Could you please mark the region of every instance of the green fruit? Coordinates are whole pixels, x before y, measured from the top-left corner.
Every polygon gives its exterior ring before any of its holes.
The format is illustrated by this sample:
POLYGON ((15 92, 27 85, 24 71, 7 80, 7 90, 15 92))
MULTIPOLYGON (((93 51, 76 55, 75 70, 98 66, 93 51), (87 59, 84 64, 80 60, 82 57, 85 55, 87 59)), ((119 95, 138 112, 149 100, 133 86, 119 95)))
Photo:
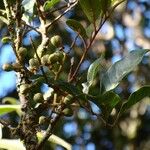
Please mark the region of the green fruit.
POLYGON ((12 65, 14 70, 16 71, 20 71, 22 69, 22 65, 19 63, 13 63, 12 65))
POLYGON ((27 49, 23 47, 20 47, 17 53, 19 54, 17 55, 21 58, 24 58, 27 54, 27 49))
POLYGON ((28 84, 22 84, 21 86, 20 84, 20 89, 19 89, 21 94, 25 94, 29 91, 30 87, 30 85, 28 84))
POLYGON ((69 105, 73 103, 73 96, 70 94, 68 94, 64 99, 64 104, 69 105))
POLYGON ((50 55, 48 61, 48 63, 52 64, 57 62, 62 63, 64 56, 64 52, 60 51, 56 51, 56 52, 50 55))
POLYGON ((44 116, 40 116, 39 119, 39 124, 42 125, 46 123, 49 123, 49 119, 48 118, 44 116))
POLYGON ((42 65, 47 65, 48 63, 49 57, 48 53, 47 55, 44 55, 41 59, 41 61, 42 65))
POLYGON ((60 67, 60 64, 58 63, 56 63, 52 65, 52 71, 56 73, 56 71, 57 73, 60 67))
POLYGON ((54 53, 50 55, 48 59, 48 63, 51 64, 52 64, 56 63, 59 59, 58 55, 55 53, 54 53))
POLYGON ((66 108, 62 111, 65 116, 70 117, 73 115, 73 112, 71 108, 66 108))
POLYGON ((39 62, 36 58, 32 58, 29 60, 29 64, 31 68, 35 68, 33 67, 38 68, 39 66, 39 62))
POLYGON ((12 64, 5 63, 7 64, 3 64, 2 69, 5 71, 12 71, 13 69, 13 68, 12 64))
POLYGON ((62 63, 65 55, 65 53, 61 51, 57 51, 59 52, 56 52, 58 57, 58 62, 61 63, 62 63))
POLYGON ((56 36, 53 36, 50 40, 53 46, 54 45, 56 47, 61 47, 62 45, 62 38, 58 35, 54 35, 56 36))
POLYGON ((43 96, 43 94, 41 93, 36 93, 33 98, 34 101, 38 103, 42 103, 44 99, 43 96))

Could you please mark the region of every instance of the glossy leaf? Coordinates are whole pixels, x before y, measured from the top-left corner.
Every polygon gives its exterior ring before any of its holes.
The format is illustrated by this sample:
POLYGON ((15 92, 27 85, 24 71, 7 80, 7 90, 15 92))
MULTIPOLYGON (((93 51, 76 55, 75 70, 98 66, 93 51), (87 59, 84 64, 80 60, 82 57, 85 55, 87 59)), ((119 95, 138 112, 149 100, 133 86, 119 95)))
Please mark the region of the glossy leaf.
POLYGON ((99 102, 99 105, 98 105, 102 111, 102 114, 105 115, 105 118, 109 117, 109 116, 112 111, 114 107, 115 109, 115 107, 121 100, 119 96, 120 95, 118 95, 115 93, 111 91, 107 91, 109 92, 104 93, 101 98, 99 102))
POLYGON ((104 93, 102 97, 102 100, 99 102, 105 104, 103 105, 108 105, 109 106, 111 110, 116 106, 121 99, 120 99, 119 95, 118 95, 115 93, 111 91, 107 91, 109 92, 104 93))
POLYGON ((0 115, 3 115, 10 112, 15 111, 20 111, 21 107, 20 105, 0 105, 0 115))
POLYGON ((61 1, 59 0, 49 0, 45 2, 44 6, 44 10, 48 10, 54 7, 54 5, 55 5, 61 1))
POLYGON ((72 29, 78 33, 83 37, 87 37, 86 32, 84 28, 81 23, 77 21, 72 19, 68 19, 66 22, 67 25, 72 29))
POLYGON ((81 6, 83 11, 89 20, 91 22, 95 22, 98 17, 100 16, 101 10, 101 1, 99 0, 79 0, 81 6))
POLYGON ((134 70, 136 66, 140 63, 144 55, 145 54, 150 50, 144 49, 138 49, 140 50, 136 50, 132 51, 124 58, 112 65, 108 70, 103 76, 102 79, 102 83, 104 86, 106 91, 108 91, 114 89, 119 83, 123 78, 124 77, 130 72, 134 70))
POLYGON ((150 97, 150 86, 145 86, 141 88, 135 92, 131 94, 126 103, 125 102, 122 108, 121 112, 123 112, 128 109, 130 108, 135 104, 140 101, 144 98, 146 97, 150 97))
MULTIPOLYGON (((53 134, 49 137, 48 142, 52 142, 56 144, 60 145, 68 150, 72 150, 72 148, 71 144, 68 143, 64 140, 57 136, 53 134)), ((44 137, 45 132, 38 132, 37 135, 40 141, 41 138, 42 140, 43 135, 44 137)))
POLYGON ((97 74, 100 70, 101 65, 102 57, 99 58, 93 62, 90 66, 88 70, 87 77, 87 82, 82 84, 83 88, 83 93, 84 93, 88 94, 89 90, 89 89, 92 85, 95 79, 97 74))

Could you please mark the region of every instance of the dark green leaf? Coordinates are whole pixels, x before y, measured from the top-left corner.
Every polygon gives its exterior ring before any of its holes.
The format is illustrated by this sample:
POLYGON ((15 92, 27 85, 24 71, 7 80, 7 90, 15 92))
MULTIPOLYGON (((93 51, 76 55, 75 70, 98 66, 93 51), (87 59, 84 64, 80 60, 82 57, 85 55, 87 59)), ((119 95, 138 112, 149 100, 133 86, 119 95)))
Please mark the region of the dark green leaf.
POLYGON ((118 95, 115 93, 111 91, 109 91, 107 92, 102 95, 98 96, 94 99, 94 98, 90 100, 93 102, 101 109, 103 116, 104 114, 106 118, 108 118, 110 114, 111 113, 113 108, 115 108, 115 107, 121 100, 119 96, 120 95, 118 95))
POLYGON ((72 19, 68 19, 66 22, 67 25, 72 29, 78 33, 83 37, 87 37, 86 32, 83 26, 81 25, 83 24, 79 24, 81 23, 77 21, 72 19))
POLYGON ((58 80, 60 81, 56 81, 56 83, 53 83, 59 87, 61 88, 59 89, 63 89, 62 90, 74 95, 75 96, 82 94, 79 89, 75 86, 67 82, 62 81, 58 80))
POLYGON ((106 12, 111 5, 111 0, 100 0, 101 2, 101 8, 103 12, 103 13, 107 13, 106 12))
POLYGON ((45 2, 44 6, 44 10, 46 10, 46 11, 54 7, 54 5, 55 5, 61 1, 59 0, 49 0, 45 2))
POLYGON ((101 4, 100 0, 79 0, 81 6, 83 10, 83 11, 89 20, 91 22, 95 22, 98 17, 100 16, 101 10, 101 4))
POLYGON ((111 91, 109 91, 105 93, 102 95, 102 98, 101 103, 105 104, 103 105, 108 105, 109 106, 111 110, 116 106, 121 99, 120 99, 119 95, 118 95, 115 93, 111 91))
POLYGON ((123 112, 128 109, 130 108, 135 104, 141 100, 146 97, 150 97, 150 86, 145 86, 141 88, 135 92, 130 95, 130 97, 129 97, 127 102, 125 103, 124 104, 122 108, 121 112, 123 112))
POLYGON ((146 53, 150 50, 145 49, 141 50, 141 49, 139 50, 135 50, 130 52, 126 57, 112 65, 108 70, 103 76, 102 79, 102 83, 104 86, 106 91, 108 91, 114 89, 119 83, 123 78, 124 77, 130 72, 135 69, 135 68, 141 61, 145 53, 146 53))

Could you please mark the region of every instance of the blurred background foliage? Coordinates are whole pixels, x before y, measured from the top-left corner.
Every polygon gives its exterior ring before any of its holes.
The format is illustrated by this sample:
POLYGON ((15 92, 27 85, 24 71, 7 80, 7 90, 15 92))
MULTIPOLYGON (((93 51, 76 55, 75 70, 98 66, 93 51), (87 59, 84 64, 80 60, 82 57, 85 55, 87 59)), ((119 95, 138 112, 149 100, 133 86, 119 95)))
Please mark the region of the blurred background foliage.
MULTIPOLYGON (((145 99, 133 107, 120 118, 116 126, 112 128, 105 127, 100 120, 88 113, 82 108, 77 110, 76 111, 73 117, 65 118, 60 121, 54 134, 58 135, 67 141, 72 144, 74 150, 146 150, 150 150, 150 99, 146 98, 145 99)), ((150 0, 128 0, 127 2, 119 6, 112 15, 112 17, 106 22, 96 38, 95 42, 88 54, 80 69, 80 82, 86 82, 86 72, 89 66, 95 59, 99 57, 101 53, 105 53, 106 62, 108 66, 119 60, 129 51, 140 48, 150 49, 150 0)), ((69 47, 76 35, 65 23, 68 18, 79 20, 86 29, 90 24, 78 4, 75 9, 63 16, 54 26, 50 28, 49 33, 50 37, 56 34, 62 36, 66 52, 70 52, 70 55, 75 57, 75 61, 77 64, 82 54, 82 42, 78 39, 75 47, 70 51, 69 47)), ((15 62, 15 57, 10 44, 2 44, 0 41, 0 103, 10 103, 2 98, 7 97, 14 97, 18 102, 18 96, 16 90, 16 79, 15 72, 4 72, 1 68, 4 63, 15 62)), ((150 85, 150 60, 149 55, 146 55, 138 67, 123 80, 115 90, 123 99, 127 99, 131 93, 143 85, 150 85)), ((40 40, 38 34, 31 30, 32 31, 26 33, 23 42, 24 46, 28 49, 30 55, 32 55, 32 51, 30 43, 29 36, 32 36, 37 45, 40 40)), ((9 121, 15 127, 19 119, 18 114, 14 112, 1 117, 9 121)), ((0 39, 8 34, 6 25, 0 21, 0 39)), ((47 15, 47 19, 50 20, 59 14, 62 11, 54 13, 53 15, 47 15)), ((32 25, 37 26, 39 25, 39 21, 35 16, 32 25)), ((4 127, 4 137, 9 138, 9 133, 4 127)), ((54 146, 56 150, 62 150, 63 148, 59 146, 54 146)), ((61 78, 66 79, 66 73, 64 72, 61 78)), ((0 0, 0 9, 3 9, 3 4, 0 0)), ((99 86, 96 86, 93 91, 94 92, 98 90, 99 86)), ((93 107, 95 111, 100 111, 94 105, 93 107)), ((67 73, 68 64, 65 64, 65 69, 67 73)), ((111 115, 115 115, 115 109, 111 115)), ((50 45, 52 52, 54 48, 50 45)), ((43 86, 43 91, 47 89, 43 86)))

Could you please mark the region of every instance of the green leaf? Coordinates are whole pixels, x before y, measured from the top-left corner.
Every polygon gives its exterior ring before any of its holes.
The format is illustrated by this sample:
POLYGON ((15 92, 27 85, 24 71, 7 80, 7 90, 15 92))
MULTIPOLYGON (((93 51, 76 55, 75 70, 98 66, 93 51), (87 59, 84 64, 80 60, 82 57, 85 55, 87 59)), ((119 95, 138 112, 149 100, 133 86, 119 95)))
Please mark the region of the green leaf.
MULTIPOLYGON (((56 144, 60 145, 68 150, 72 150, 72 146, 64 140, 57 136, 53 134, 49 137, 48 142, 52 142, 56 144)), ((44 137, 45 132, 39 132, 38 131, 37 136, 39 139, 39 140, 42 139, 43 135, 44 137)))
POLYGON ((140 49, 138 50, 134 50, 132 51, 124 58, 112 65, 104 75, 103 75, 102 79, 102 83, 104 86, 106 91, 108 91, 114 89, 119 83, 123 78, 124 77, 130 72, 135 69, 135 68, 141 61, 145 53, 146 53, 150 50, 146 49, 140 49))
POLYGON ((78 33, 83 37, 87 37, 86 32, 83 26, 81 25, 83 24, 79 24, 81 23, 77 21, 72 19, 68 19, 66 22, 67 25, 72 29, 78 33))
POLYGON ((103 12, 103 13, 107 13, 106 12, 111 5, 111 0, 100 0, 101 2, 101 8, 103 12))
POLYGON ((59 87, 61 88, 59 89, 63 89, 62 90, 67 92, 75 96, 82 94, 79 89, 75 86, 67 82, 66 82, 59 80, 60 81, 56 81, 55 84, 56 85, 59 87))
POLYGON ((0 115, 3 115, 10 112, 15 111, 21 111, 21 106, 19 105, 0 105, 0 115))
POLYGON ((101 10, 101 1, 99 0, 79 0, 81 7, 83 11, 89 20, 91 22, 95 22, 98 17, 100 16, 101 10))
POLYGON ((102 57, 99 58, 93 62, 90 66, 88 70, 87 77, 87 82, 82 84, 83 86, 83 93, 84 93, 88 94, 89 90, 89 89, 92 85, 95 79, 97 74, 100 70, 102 59, 102 57))
POLYGON ((141 88, 135 92, 131 94, 126 103, 124 103, 123 108, 122 106, 121 112, 123 112, 130 108, 135 104, 140 101, 144 98, 146 97, 150 97, 150 86, 145 86, 141 88))
POLYGON ((2 38, 1 41, 3 44, 10 42, 11 42, 11 37, 6 36, 2 38))
POLYGON ((5 17, 1 16, 0 15, 0 20, 6 24, 7 24, 8 26, 9 22, 5 17))
POLYGON ((91 98, 91 101, 97 105, 100 109, 102 113, 105 117, 105 119, 106 121, 113 109, 114 108, 115 108, 118 103, 121 102, 121 98, 115 93, 111 91, 107 91, 109 92, 106 92, 102 95, 100 95, 94 98, 95 97, 91 98))
POLYGON ((16 139, 0 139, 0 149, 14 150, 26 150, 23 144, 20 140, 16 139))
POLYGON ((105 93, 102 95, 102 100, 99 102, 102 103, 105 105, 108 105, 109 106, 111 110, 118 104, 118 101, 119 103, 121 99, 120 99, 119 95, 118 95, 115 93, 111 91, 109 91, 105 93))
POLYGON ((14 105, 19 104, 19 103, 16 98, 10 97, 6 97, 2 99, 2 103, 8 103, 14 105))
POLYGON ((45 2, 44 5, 44 10, 46 11, 52 8, 53 7, 55 7, 53 6, 60 2, 60 0, 49 0, 45 2))

